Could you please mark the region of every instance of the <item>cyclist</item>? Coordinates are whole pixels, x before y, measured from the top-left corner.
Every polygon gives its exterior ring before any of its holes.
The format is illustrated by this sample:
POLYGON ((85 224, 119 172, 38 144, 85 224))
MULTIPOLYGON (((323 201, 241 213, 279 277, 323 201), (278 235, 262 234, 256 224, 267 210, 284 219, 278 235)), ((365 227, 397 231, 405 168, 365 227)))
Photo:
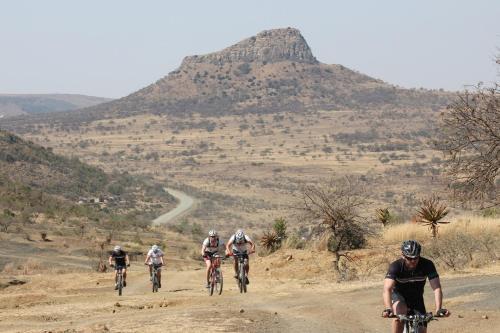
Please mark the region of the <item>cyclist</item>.
POLYGON ((115 290, 118 289, 117 279, 118 279, 117 273, 121 269, 123 276, 123 287, 126 287, 126 267, 130 267, 130 263, 128 255, 119 245, 116 245, 113 250, 108 260, 111 267, 114 267, 112 262, 114 259, 115 277, 115 290))
MULTIPOLYGON (((426 279, 428 279, 434 293, 436 316, 449 316, 450 312, 442 307, 442 291, 439 277, 434 264, 431 260, 421 257, 420 258, 421 246, 416 240, 407 240, 402 243, 401 248, 402 258, 391 263, 384 280, 383 299, 386 310, 383 311, 383 317, 389 317, 393 315, 403 314, 406 315, 411 310, 416 313, 425 314, 426 312, 423 296, 426 279)), ((403 323, 398 320, 394 320, 392 324, 392 333, 403 333, 403 323)), ((424 328, 420 333, 426 333, 428 329, 424 328)))
MULTIPOLYGON (((226 255, 241 254, 247 259, 247 265, 245 269, 247 276, 249 272, 249 259, 248 254, 255 253, 255 243, 251 239, 251 238, 244 233, 240 228, 236 233, 231 236, 226 246, 226 255), (250 252, 248 252, 248 245, 250 245, 250 252)), ((238 260, 234 260, 234 269, 235 273, 234 277, 238 279, 238 260)), ((248 276, 245 284, 249 284, 248 276)))
POLYGON ((157 267, 158 284, 158 288, 161 288, 161 268, 164 264, 164 259, 163 261, 164 254, 161 250, 158 245, 152 245, 151 249, 148 251, 144 264, 149 266, 149 269, 150 281, 152 281, 153 267, 153 265, 157 267))
POLYGON ((219 249, 219 246, 224 245, 220 241, 217 231, 213 229, 209 231, 208 236, 202 243, 201 254, 206 264, 206 282, 207 280, 206 288, 210 288, 209 277, 211 266, 211 257, 217 253, 219 249))

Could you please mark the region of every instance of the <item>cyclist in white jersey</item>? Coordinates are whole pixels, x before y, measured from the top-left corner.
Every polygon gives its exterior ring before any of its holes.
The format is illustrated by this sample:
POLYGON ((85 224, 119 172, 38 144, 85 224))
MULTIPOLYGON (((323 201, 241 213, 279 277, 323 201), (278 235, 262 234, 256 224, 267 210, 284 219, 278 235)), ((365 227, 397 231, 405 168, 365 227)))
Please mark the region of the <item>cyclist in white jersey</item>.
POLYGON ((207 282, 206 287, 208 288, 210 287, 209 280, 209 274, 211 266, 211 257, 217 253, 219 249, 219 245, 220 246, 224 244, 220 242, 218 234, 216 230, 210 230, 207 238, 203 241, 201 250, 201 254, 206 264, 206 278, 207 282))
POLYGON ((145 265, 149 266, 150 279, 152 282, 152 279, 153 265, 157 267, 158 275, 158 287, 161 288, 161 268, 164 264, 164 259, 163 261, 164 254, 161 250, 157 245, 153 245, 149 251, 148 252, 145 261, 145 265))
MULTIPOLYGON (((241 254, 247 259, 247 266, 244 268, 248 276, 249 270, 249 259, 248 254, 255 253, 255 244, 250 237, 244 234, 243 230, 239 229, 235 234, 231 236, 226 246, 226 255, 241 254), (248 253, 248 245, 250 245, 250 250, 248 253)), ((238 260, 234 260, 234 269, 235 275, 233 277, 238 278, 237 271, 238 273, 238 260)), ((247 279, 246 283, 249 284, 248 277, 247 279)))

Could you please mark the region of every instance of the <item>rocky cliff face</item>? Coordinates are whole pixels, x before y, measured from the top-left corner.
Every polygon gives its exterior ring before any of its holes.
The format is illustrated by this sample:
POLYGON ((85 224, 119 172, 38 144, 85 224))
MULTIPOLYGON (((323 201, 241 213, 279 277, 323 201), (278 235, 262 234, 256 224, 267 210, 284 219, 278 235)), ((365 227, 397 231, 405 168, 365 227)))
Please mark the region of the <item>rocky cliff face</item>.
POLYGON ((276 29, 263 31, 255 36, 246 39, 221 51, 201 56, 196 55, 186 57, 182 63, 181 68, 187 65, 200 63, 220 65, 229 62, 252 62, 259 61, 265 63, 272 63, 282 61, 290 61, 314 64, 319 63, 313 55, 307 43, 301 34, 299 30, 291 28, 284 29, 276 29))

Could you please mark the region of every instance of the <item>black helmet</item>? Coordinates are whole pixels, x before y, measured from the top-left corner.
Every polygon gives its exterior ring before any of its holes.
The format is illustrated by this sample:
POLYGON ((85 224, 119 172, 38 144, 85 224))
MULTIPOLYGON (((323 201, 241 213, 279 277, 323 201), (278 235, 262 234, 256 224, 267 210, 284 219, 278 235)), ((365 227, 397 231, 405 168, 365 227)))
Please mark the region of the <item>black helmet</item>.
POLYGON ((417 241, 413 240, 407 240, 402 243, 401 248, 402 253, 405 257, 414 258, 419 257, 420 255, 421 250, 421 246, 417 241))

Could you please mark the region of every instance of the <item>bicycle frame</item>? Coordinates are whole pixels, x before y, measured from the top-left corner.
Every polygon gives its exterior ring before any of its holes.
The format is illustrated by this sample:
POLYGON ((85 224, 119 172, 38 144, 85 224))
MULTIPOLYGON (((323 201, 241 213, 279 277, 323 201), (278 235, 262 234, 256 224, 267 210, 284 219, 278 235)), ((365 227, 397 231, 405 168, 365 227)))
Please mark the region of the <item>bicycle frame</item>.
POLYGON ((223 281, 222 273, 220 269, 221 261, 222 256, 216 254, 211 256, 210 255, 211 266, 209 274, 209 280, 210 282, 209 295, 212 296, 215 289, 219 295, 222 293, 223 281))

